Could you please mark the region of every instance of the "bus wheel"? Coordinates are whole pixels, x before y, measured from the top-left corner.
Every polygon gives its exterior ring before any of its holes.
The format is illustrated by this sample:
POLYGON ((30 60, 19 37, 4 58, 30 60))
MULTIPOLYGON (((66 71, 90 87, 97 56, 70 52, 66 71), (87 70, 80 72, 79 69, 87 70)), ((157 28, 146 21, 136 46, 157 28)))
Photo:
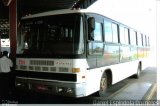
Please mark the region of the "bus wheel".
POLYGON ((104 72, 101 78, 100 85, 99 96, 105 96, 105 95, 107 91, 108 85, 107 80, 108 82, 107 78, 107 74, 104 72))
POLYGON ((139 79, 138 78, 140 77, 141 69, 142 71, 141 66, 141 64, 139 63, 137 70, 137 72, 135 76, 135 78, 139 79))

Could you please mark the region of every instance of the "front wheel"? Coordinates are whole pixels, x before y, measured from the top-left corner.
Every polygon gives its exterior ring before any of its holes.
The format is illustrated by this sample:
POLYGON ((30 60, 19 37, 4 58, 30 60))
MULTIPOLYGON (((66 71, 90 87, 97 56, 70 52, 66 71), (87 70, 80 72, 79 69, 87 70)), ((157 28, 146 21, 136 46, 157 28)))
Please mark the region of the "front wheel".
POLYGON ((107 92, 108 85, 107 74, 104 72, 101 78, 100 85, 99 96, 105 96, 107 92))

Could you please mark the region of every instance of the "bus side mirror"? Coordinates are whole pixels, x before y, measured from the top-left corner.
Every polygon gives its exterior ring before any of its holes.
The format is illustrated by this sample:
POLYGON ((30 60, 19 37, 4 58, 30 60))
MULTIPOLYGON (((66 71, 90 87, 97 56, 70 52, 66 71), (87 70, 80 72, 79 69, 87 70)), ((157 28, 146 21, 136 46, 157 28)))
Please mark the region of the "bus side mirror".
POLYGON ((94 40, 94 35, 93 31, 95 30, 95 18, 94 17, 90 17, 89 19, 88 17, 88 40, 94 40))

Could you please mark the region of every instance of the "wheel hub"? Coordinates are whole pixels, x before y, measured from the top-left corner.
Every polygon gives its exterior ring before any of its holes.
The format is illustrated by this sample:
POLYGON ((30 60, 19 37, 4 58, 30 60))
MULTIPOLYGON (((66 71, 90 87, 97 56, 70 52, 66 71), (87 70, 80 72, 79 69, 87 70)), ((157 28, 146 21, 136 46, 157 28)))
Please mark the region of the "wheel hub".
POLYGON ((100 89, 103 91, 106 90, 107 86, 107 82, 106 78, 102 78, 101 81, 101 85, 100 89))

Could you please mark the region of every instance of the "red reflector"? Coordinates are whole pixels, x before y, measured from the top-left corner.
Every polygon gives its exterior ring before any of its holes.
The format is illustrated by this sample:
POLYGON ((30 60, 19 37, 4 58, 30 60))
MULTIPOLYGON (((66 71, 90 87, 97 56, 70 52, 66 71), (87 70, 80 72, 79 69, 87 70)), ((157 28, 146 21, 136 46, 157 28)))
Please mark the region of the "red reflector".
POLYGON ((44 86, 37 86, 38 91, 39 90, 43 90, 42 91, 48 90, 48 88, 44 86))
POLYGON ((26 65, 25 60, 19 60, 19 64, 21 65, 25 65, 25 63, 26 65))

